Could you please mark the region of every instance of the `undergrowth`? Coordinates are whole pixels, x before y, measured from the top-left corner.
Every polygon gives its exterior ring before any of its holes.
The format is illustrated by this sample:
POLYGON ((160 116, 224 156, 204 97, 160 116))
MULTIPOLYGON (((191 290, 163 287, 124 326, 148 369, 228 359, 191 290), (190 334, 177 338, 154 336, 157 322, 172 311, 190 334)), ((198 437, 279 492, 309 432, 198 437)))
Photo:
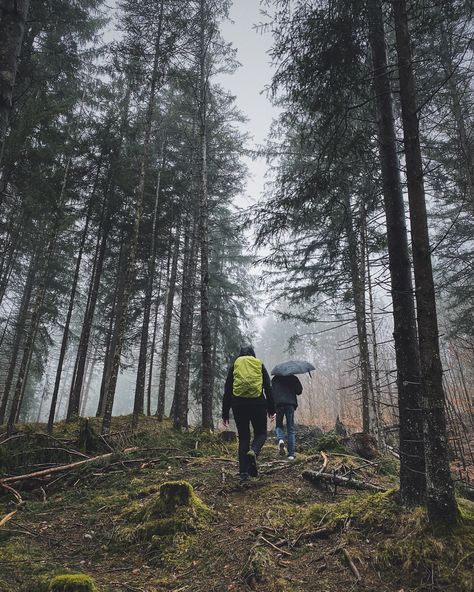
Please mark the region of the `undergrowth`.
POLYGON ((353 541, 354 536, 363 538, 370 536, 375 545, 373 561, 375 567, 380 568, 393 569, 395 573, 403 572, 400 581, 416 586, 432 586, 428 589, 441 589, 454 592, 474 592, 474 503, 463 499, 458 500, 461 517, 459 524, 449 532, 431 528, 424 508, 406 509, 397 504, 394 490, 385 493, 365 494, 354 494, 337 503, 314 504, 308 508, 300 519, 300 524, 308 529, 323 526, 342 530, 346 539, 353 541))

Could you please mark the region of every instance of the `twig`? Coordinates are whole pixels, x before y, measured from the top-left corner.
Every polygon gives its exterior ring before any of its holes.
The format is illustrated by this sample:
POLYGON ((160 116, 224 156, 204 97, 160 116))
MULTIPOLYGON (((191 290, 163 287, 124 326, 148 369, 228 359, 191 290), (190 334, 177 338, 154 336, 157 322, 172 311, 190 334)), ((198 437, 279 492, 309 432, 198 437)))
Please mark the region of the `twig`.
POLYGON ((23 502, 21 495, 14 489, 10 486, 0 481, 0 486, 13 495, 19 504, 22 504, 23 502))
POLYGON ((356 579, 359 583, 361 580, 361 576, 350 555, 346 548, 341 549, 348 563, 350 568, 356 579))
POLYGON ((260 540, 264 541, 265 543, 269 545, 275 549, 279 552, 289 556, 291 556, 291 553, 282 549, 278 547, 272 543, 261 534, 260 535, 260 540))
POLYGON ((0 527, 4 526, 12 517, 16 514, 17 510, 11 512, 5 516, 0 520, 0 527))

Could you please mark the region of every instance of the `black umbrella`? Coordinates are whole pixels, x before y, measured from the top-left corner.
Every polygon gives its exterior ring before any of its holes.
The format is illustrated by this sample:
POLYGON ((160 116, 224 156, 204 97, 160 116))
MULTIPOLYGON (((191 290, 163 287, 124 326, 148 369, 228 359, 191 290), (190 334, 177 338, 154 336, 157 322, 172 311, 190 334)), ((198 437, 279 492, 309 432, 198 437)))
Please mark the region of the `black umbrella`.
POLYGON ((291 361, 284 362, 277 365, 272 369, 271 374, 274 375, 287 376, 297 374, 303 374, 310 371, 315 369, 314 365, 309 362, 300 360, 289 360, 291 361))

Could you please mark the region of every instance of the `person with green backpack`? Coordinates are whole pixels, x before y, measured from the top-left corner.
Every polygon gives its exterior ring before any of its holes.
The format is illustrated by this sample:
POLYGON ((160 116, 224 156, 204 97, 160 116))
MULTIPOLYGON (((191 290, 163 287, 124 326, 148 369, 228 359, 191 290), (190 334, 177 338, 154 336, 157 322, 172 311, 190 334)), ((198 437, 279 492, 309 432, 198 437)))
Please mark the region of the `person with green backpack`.
POLYGON ((239 447, 239 470, 241 483, 248 482, 249 477, 258 477, 257 457, 267 437, 267 414, 272 420, 275 412, 270 377, 262 361, 256 358, 254 348, 250 346, 241 348, 239 355, 229 369, 225 385, 223 402, 222 415, 224 426, 228 426, 230 409, 232 410, 238 433, 239 447), (253 440, 251 444, 250 424, 253 429, 253 440))

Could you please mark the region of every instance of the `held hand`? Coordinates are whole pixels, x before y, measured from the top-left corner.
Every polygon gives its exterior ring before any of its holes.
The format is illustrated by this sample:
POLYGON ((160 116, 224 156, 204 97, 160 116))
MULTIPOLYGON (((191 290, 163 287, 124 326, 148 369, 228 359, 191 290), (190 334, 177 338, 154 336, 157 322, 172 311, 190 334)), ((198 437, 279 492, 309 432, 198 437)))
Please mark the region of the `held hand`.
POLYGON ((268 416, 271 422, 273 422, 275 419, 275 414, 269 414, 268 416))
POLYGON ((223 421, 223 425, 224 427, 228 427, 229 425, 229 420, 225 419, 221 420, 223 421))

